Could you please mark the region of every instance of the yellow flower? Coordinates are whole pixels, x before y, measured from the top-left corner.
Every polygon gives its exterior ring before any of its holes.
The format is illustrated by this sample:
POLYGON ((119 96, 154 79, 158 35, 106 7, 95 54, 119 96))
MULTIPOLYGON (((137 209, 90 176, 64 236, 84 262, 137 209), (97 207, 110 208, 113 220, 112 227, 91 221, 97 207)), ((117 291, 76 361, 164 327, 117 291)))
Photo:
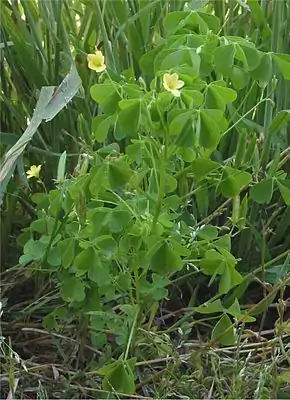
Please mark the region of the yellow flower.
POLYGON ((171 92, 174 96, 179 97, 180 95, 180 91, 178 90, 184 86, 184 82, 181 80, 179 80, 179 77, 177 73, 170 74, 166 73, 163 77, 163 85, 166 90, 171 92))
POLYGON ((106 69, 105 60, 104 56, 103 56, 102 52, 97 50, 95 54, 88 54, 87 59, 88 63, 88 67, 93 70, 97 72, 101 72, 105 70, 106 69))
POLYGON ((29 179, 30 179, 34 177, 35 178, 39 178, 40 171, 41 169, 41 165, 35 166, 37 165, 32 165, 28 171, 26 172, 28 180, 29 179))

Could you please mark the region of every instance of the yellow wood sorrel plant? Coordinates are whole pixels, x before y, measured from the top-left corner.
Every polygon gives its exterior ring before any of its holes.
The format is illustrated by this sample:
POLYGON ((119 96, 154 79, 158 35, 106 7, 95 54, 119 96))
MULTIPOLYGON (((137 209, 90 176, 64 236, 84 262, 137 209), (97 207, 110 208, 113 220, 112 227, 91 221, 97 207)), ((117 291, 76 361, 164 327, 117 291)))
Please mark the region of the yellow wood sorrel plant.
MULTIPOLYGON (((224 295, 240 285, 243 278, 237 267, 237 260, 231 252, 231 237, 246 226, 248 200, 259 202, 269 201, 276 186, 285 202, 290 205, 290 185, 284 173, 277 171, 278 164, 264 168, 262 182, 253 177, 257 167, 257 144, 254 135, 247 139, 244 134, 249 122, 247 117, 268 100, 262 96, 259 104, 242 116, 239 110, 240 94, 249 82, 254 82, 264 89, 278 70, 289 79, 289 56, 265 53, 257 50, 253 44, 242 38, 217 36, 221 26, 217 17, 201 12, 184 11, 169 13, 164 22, 166 35, 154 49, 141 58, 140 67, 143 74, 138 81, 127 71, 117 79, 101 52, 88 56, 90 67, 99 73, 99 83, 90 88, 91 95, 98 107, 98 114, 94 119, 92 128, 97 149, 83 156, 74 177, 65 180, 65 156, 60 159, 58 187, 48 193, 40 193, 33 196, 39 217, 23 234, 24 253, 20 259, 21 264, 30 264, 56 276, 60 285, 60 296, 64 303, 46 318, 46 325, 56 330, 59 320, 70 318, 82 318, 89 328, 93 346, 104 349, 108 342, 107 331, 112 333, 118 346, 112 347, 113 362, 98 372, 104 376, 103 385, 105 389, 131 394, 135 391, 134 368, 139 353, 138 344, 143 333, 139 328, 149 320, 149 329, 155 330, 153 321, 161 301, 166 300, 172 279, 183 273, 208 276, 208 284, 217 283, 217 292, 212 301, 204 305, 196 304, 195 313, 216 313, 217 322, 212 332, 212 340, 224 345, 235 344, 235 331, 230 316, 248 322, 253 318, 240 311, 237 294, 227 306, 221 302, 224 295), (224 160, 218 155, 220 142, 234 131, 242 134, 232 158, 224 160), (232 206, 232 217, 216 226, 209 224, 228 204, 232 206)), ((277 116, 267 130, 267 138, 287 120, 287 112, 277 116)), ((266 151, 272 151, 269 143, 266 151)))

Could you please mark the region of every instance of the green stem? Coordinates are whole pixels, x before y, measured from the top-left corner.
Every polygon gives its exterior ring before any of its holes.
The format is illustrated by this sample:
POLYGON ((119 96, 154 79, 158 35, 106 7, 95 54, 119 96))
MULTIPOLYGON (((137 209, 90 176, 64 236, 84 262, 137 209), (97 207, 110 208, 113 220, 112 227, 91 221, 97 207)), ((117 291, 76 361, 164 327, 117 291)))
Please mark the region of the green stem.
POLYGON ((223 133, 223 137, 224 136, 229 132, 237 125, 248 115, 252 113, 258 106, 264 102, 269 102, 273 103, 272 99, 268 98, 265 98, 261 100, 254 106, 249 110, 242 116, 232 125, 223 133))
POLYGON ((163 156, 160 161, 161 161, 159 177, 159 187, 157 203, 153 219, 152 225, 151 232, 154 232, 159 216, 161 212, 162 205, 162 201, 164 197, 165 193, 165 183, 166 165, 168 157, 168 132, 167 127, 162 114, 158 108, 158 111, 160 118, 164 131, 164 151, 163 156))
POLYGON ((139 314, 139 306, 138 308, 138 312, 136 312, 131 329, 125 353, 124 358, 125 362, 127 360, 129 353, 129 352, 133 338, 137 321, 139 314))
POLYGON ((164 165, 163 165, 160 172, 160 176, 159 191, 158 196, 157 203, 153 219, 151 232, 154 232, 159 216, 161 212, 162 205, 162 201, 164 196, 165 190, 165 176, 164 165))

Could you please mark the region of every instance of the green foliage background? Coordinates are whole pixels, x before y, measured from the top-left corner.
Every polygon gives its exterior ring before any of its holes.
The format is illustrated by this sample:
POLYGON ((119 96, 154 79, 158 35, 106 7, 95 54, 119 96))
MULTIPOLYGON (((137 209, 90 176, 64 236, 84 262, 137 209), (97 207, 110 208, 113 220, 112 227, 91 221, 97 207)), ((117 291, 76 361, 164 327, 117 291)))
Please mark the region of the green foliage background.
POLYGON ((205 315, 210 328, 204 336, 208 346, 218 343, 222 346, 236 345, 238 339, 236 328, 255 321, 255 317, 263 314, 279 292, 283 293, 289 283, 290 213, 289 143, 289 90, 290 68, 289 44, 290 17, 289 1, 146 1, 32 1, 1 2, 1 151, 3 155, 9 149, 16 160, 11 165, 7 156, 2 163, 1 254, 4 274, 18 261, 12 256, 16 247, 21 255, 16 270, 31 274, 44 290, 48 275, 57 286, 54 296, 41 310, 46 328, 55 331, 74 321, 79 328, 81 344, 88 337, 93 347, 107 354, 95 367, 103 378, 103 390, 134 394, 137 364, 144 361, 144 324, 156 334, 162 334, 154 323, 167 299, 175 301, 177 291, 183 292, 183 306, 191 310, 164 331, 168 333, 178 329, 184 332, 184 340, 196 337, 195 321, 205 315), (242 310, 240 306, 249 285, 258 279, 263 288, 272 286, 253 306, 242 310), (105 55, 108 69, 100 76, 87 68, 86 55, 94 51, 96 45, 105 55), (162 88, 162 76, 175 71, 185 83, 179 99, 162 88), (34 164, 42 164, 41 182, 25 180, 25 169, 34 164), (41 90, 43 86, 49 100, 41 104, 41 90), (29 135, 18 140, 28 125, 29 135), (208 294, 196 294, 208 286, 208 294), (58 86, 57 97, 50 86, 58 86), (80 77, 83 89, 75 84, 80 77), (110 335, 114 336, 114 346, 110 341, 110 335))

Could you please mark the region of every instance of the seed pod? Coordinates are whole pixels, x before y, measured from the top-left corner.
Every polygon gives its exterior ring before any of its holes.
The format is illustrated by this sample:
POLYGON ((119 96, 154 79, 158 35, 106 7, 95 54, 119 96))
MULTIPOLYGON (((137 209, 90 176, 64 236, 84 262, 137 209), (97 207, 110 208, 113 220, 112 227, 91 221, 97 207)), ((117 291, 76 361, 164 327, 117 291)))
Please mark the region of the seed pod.
POLYGON ((247 212, 248 208, 248 194, 246 194, 243 199, 241 203, 241 204, 239 212, 239 218, 237 222, 237 225, 240 230, 241 230, 245 227, 246 223, 247 212))
POLYGON ((243 130, 240 134, 236 152, 235 163, 236 167, 239 167, 242 163, 245 156, 247 140, 247 135, 245 131, 243 130))
POLYGON ((232 207, 232 216, 231 218, 233 226, 235 226, 237 223, 239 219, 240 207, 240 198, 239 193, 237 196, 233 197, 232 202, 233 200, 232 207))
POLYGON ((245 165, 249 163, 252 159, 255 150, 256 144, 256 136, 255 134, 251 134, 250 140, 243 160, 245 165))

